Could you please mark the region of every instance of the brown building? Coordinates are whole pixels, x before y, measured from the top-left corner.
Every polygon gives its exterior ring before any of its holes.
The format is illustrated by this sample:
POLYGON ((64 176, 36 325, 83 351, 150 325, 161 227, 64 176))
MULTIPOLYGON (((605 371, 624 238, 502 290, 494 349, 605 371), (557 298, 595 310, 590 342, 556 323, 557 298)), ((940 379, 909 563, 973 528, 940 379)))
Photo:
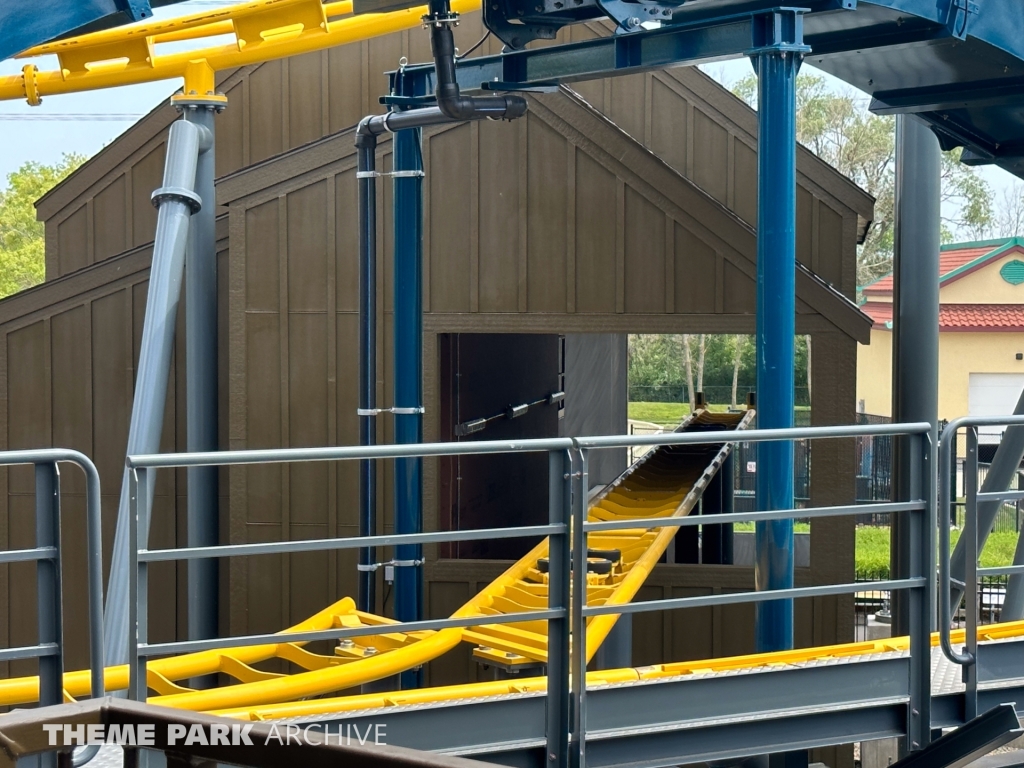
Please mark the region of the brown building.
MULTIPOLYGON (((529 117, 510 124, 483 122, 425 131, 424 354, 425 440, 451 439, 455 422, 485 413, 507 396, 473 397, 453 385, 457 378, 495 381, 521 374, 522 390, 566 387, 565 413, 541 412, 529 436, 625 429, 625 333, 752 333, 755 307, 756 121, 752 110, 693 68, 588 83, 530 99, 529 117)), ((217 124, 220 266, 221 446, 233 449, 356 444, 357 297, 355 159, 351 126, 370 110, 400 56, 427 59, 426 39, 416 31, 227 73, 220 81, 230 105, 217 124)), ((149 196, 160 180, 167 128, 176 115, 166 104, 153 111, 37 204, 46 224, 47 283, 0 302, 0 449, 63 445, 92 455, 102 474, 109 563, 155 219, 149 196)), ((854 422, 857 345, 868 340, 871 323, 854 305, 856 244, 872 218, 872 198, 803 149, 798 154, 798 333, 812 336, 814 425, 854 422)), ((356 466, 320 465, 228 470, 221 475, 222 540, 234 543, 356 534, 356 466)), ((239 634, 278 630, 356 589, 354 552, 235 559, 222 568, 222 631, 239 634)), ((736 654, 753 649, 753 609, 747 605, 639 615, 634 623, 634 664, 736 654)), ((427 609, 431 617, 449 614, 501 570, 500 551, 427 551, 427 609)), ((82 482, 71 472, 64 480, 68 586, 66 610, 72 665, 85 665, 82 531, 82 482)), ((754 580, 749 567, 668 564, 658 567, 640 599, 750 589, 754 580)), ((854 524, 844 518, 814 521, 810 566, 797 569, 798 585, 852 580, 854 524)), ((822 597, 797 603, 797 643, 814 646, 853 639, 851 598, 822 597)), ((30 567, 0 568, 0 614, 8 619, 0 643, 30 643, 34 632, 34 581, 30 567)), ((151 639, 158 642, 184 634, 184 568, 160 563, 151 570, 151 639)), ((0 471, 0 548, 30 545, 33 485, 29 470, 0 471)), ((424 518, 427 528, 473 523, 473 514, 511 516, 510 507, 452 506, 451 466, 425 462, 424 518)), ((379 184, 380 365, 379 403, 391 400, 390 186, 379 184)), ((812 505, 853 501, 853 444, 827 440, 815 448, 812 505)), ((184 543, 185 474, 165 472, 158 485, 152 545, 184 543)), ((184 450, 184 366, 174 367, 162 450, 184 450)), ((453 682, 477 676, 467 647, 431 665, 429 683, 453 682)), ((390 474, 387 466, 381 477, 381 520, 390 526, 390 474)), ((464 45, 480 33, 479 18, 468 15, 459 30, 464 45)), ((623 455, 607 458, 599 473, 608 480, 624 462, 623 455)), ((380 143, 377 167, 388 169, 391 145, 380 143)), ((605 33, 595 25, 572 30, 575 37, 605 33)), ((382 418, 380 440, 389 441, 390 422, 382 418)))

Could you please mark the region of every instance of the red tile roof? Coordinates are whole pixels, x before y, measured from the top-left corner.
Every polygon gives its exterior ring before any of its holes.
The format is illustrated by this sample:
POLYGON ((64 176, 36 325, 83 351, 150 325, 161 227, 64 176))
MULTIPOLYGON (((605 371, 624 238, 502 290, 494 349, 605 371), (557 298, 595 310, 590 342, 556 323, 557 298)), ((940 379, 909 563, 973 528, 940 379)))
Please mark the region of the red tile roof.
MULTIPOLYGON (((980 246, 972 245, 967 247, 946 249, 942 250, 940 254, 939 276, 943 277, 982 256, 1000 248, 1001 244, 988 243, 980 246)), ((866 296, 875 295, 890 295, 893 291, 893 276, 890 274, 864 287, 863 292, 866 296)))
MULTIPOLYGON (((1024 305, 1002 304, 947 304, 940 307, 940 330, 954 332, 987 331, 993 332, 1004 331, 1024 331, 1024 305)), ((861 309, 873 319, 875 328, 885 328, 887 323, 892 322, 893 304, 886 302, 869 302, 861 305, 861 309)))
POLYGON ((872 319, 874 328, 883 328, 888 323, 892 321, 893 313, 893 304, 889 302, 876 302, 868 301, 860 306, 860 309, 872 319))

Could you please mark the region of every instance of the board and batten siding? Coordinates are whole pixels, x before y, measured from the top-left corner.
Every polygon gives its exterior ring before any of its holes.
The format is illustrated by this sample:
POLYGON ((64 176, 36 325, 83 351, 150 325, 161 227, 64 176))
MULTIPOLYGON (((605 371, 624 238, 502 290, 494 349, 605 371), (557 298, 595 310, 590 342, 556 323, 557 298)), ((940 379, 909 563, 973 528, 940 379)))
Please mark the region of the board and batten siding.
MULTIPOLYGON (((254 65, 219 74, 218 87, 228 96, 228 106, 217 119, 216 144, 217 176, 223 176, 355 125, 363 115, 382 111, 378 98, 388 85, 382 73, 395 68, 402 55, 415 62, 430 59, 427 37, 418 28, 301 56, 254 65)), ((688 67, 575 84, 573 88, 615 124, 752 227, 756 221, 756 114, 696 68, 688 67)), ((47 277, 52 279, 151 241, 156 220, 149 196, 161 183, 167 128, 177 115, 167 103, 159 106, 39 202, 37 215, 46 222, 47 277)), ((798 259, 847 297, 855 297, 855 242, 872 217, 872 198, 802 147, 798 150, 798 259)), ((456 32, 456 44, 468 49, 482 34, 480 13, 466 14, 456 32)), ((580 40, 611 33, 609 25, 597 22, 563 29, 559 40, 580 40)), ((475 55, 498 52, 501 44, 492 36, 475 55)), ((495 178, 480 176, 481 184, 512 183, 504 171, 495 178)), ((602 233, 596 228, 589 236, 599 239, 602 233)))
MULTIPOLYGON (((101 474, 104 581, 109 570, 145 308, 151 248, 143 245, 102 263, 0 301, 0 450, 57 447, 76 449, 91 457, 101 474)), ((85 552, 85 486, 83 473, 71 465, 61 465, 63 603, 67 669, 80 669, 88 665, 88 638, 85 552)), ((36 586, 34 565, 27 563, 0 567, 0 646, 28 645, 36 643, 36 586)), ((27 467, 0 468, 0 550, 35 546, 33 471, 27 467)), ((160 562, 150 570, 150 624, 153 641, 185 639, 184 565, 160 562)), ((157 476, 151 546, 162 547, 184 546, 186 489, 183 470, 163 470, 157 476)), ((185 451, 185 400, 184 367, 172 364, 160 451, 185 451)), ((34 661, 0 664, 0 676, 34 674, 34 661)), ((226 220, 218 221, 220 270, 226 283, 226 220)), ((183 316, 180 312, 174 360, 184 359, 183 316)), ((222 301, 221 325, 226 319, 226 299, 222 301)), ((226 408, 226 387, 221 395, 226 408)))
MULTIPOLYGON (((663 162, 571 92, 531 97, 528 116, 513 123, 486 122, 433 128, 424 132, 424 344, 425 440, 438 439, 438 334, 482 332, 595 333, 662 332, 752 333, 754 326, 755 237, 750 227, 718 201, 663 162)), ((219 180, 218 201, 229 209, 230 447, 234 449, 355 443, 358 303, 355 156, 350 132, 319 141, 219 180)), ((341 462, 320 467, 235 468, 230 471, 230 536, 232 543, 356 533, 357 466, 341 462)), ((231 634, 276 630, 355 590, 354 554, 231 562, 231 634)), ((744 606, 637 617, 637 658, 649 662, 745 652, 752 648, 752 608, 744 606)), ((840 371, 870 326, 854 305, 819 279, 800 272, 798 330, 830 347, 840 371)), ((429 616, 447 616, 506 566, 499 562, 440 560, 427 547, 426 585, 429 616)), ((391 403, 392 264, 391 185, 386 175, 378 186, 379 404, 391 403)), ((751 569, 670 565, 657 569, 644 594, 666 597, 750 588, 751 569)), ((797 575, 800 584, 836 582, 853 576, 851 522, 816 521, 816 541, 839 542, 797 575)), ((798 605, 797 634, 801 646, 852 637, 852 606, 827 598, 798 605)), ((853 421, 853 389, 816 373, 815 406, 820 424, 853 421)), ((485 675, 472 663, 466 646, 429 666, 431 685, 485 675)), ((424 520, 427 530, 437 525, 437 466, 429 460, 425 464, 424 520)), ((381 462, 381 530, 389 532, 392 485, 390 462, 381 462)), ((385 136, 378 148, 378 169, 389 171, 391 144, 385 136)), ((852 498, 853 488, 839 488, 831 475, 822 475, 836 498, 852 498)), ((390 441, 391 420, 380 419, 378 440, 390 441)), ((845 462, 848 445, 827 462, 845 462)))

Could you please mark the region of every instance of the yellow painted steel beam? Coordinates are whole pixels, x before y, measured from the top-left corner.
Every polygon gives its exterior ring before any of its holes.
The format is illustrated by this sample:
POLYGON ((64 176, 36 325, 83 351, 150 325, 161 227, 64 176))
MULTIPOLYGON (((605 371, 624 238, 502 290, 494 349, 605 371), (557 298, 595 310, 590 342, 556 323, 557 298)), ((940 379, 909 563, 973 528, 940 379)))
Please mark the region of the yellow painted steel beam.
MULTIPOLYGON (((56 55, 59 69, 42 71, 34 64, 27 64, 20 74, 0 77, 0 100, 24 99, 36 105, 44 96, 95 90, 146 82, 183 78, 185 95, 213 97, 212 74, 218 71, 321 50, 419 26, 427 6, 386 13, 351 16, 351 0, 323 4, 318 0, 260 0, 169 20, 144 22, 53 42, 22 52, 19 59, 56 55), (193 49, 162 53, 159 46, 195 42, 193 49), (209 40, 231 35, 232 40, 209 40)), ((481 0, 452 0, 452 9, 462 14, 479 9, 481 0)))
MULTIPOLYGON (((283 646, 297 647, 290 643, 283 643, 233 648, 229 654, 225 651, 208 651, 169 658, 152 659, 147 667, 160 677, 175 681, 221 672, 232 675, 237 662, 246 666, 278 656, 283 646)), ((342 623, 338 618, 357 614, 352 598, 344 598, 282 633, 283 641, 287 633, 330 629, 342 623)), ((12 706, 35 702, 38 698, 38 677, 26 677, 0 680, 0 706, 12 706)), ((90 670, 65 672, 64 687, 69 696, 77 698, 90 696, 90 670)), ((105 671, 105 689, 109 691, 124 690, 128 685, 128 665, 108 667, 105 671)))
MULTIPOLYGON (((351 696, 285 703, 264 707, 240 707, 215 711, 208 713, 247 720, 264 720, 289 717, 303 717, 416 704, 443 704, 469 699, 515 693, 542 692, 546 690, 546 677, 520 679, 351 696)), ((909 650, 909 637, 897 637, 888 639, 715 659, 662 664, 644 667, 588 672, 587 686, 655 680, 682 675, 759 669, 789 665, 824 659, 838 659, 909 650)), ((979 640, 999 640, 1024 636, 1024 621, 982 626, 978 631, 979 640)), ((953 643, 962 644, 965 639, 965 630, 953 631, 953 643)), ((931 636, 931 647, 939 647, 939 638, 937 632, 931 636)))
MULTIPOLYGON (((308 652, 295 642, 231 648, 150 661, 148 685, 156 694, 149 702, 199 711, 268 705, 343 691, 418 666, 442 655, 463 640, 494 648, 482 657, 518 665, 547 660, 546 622, 524 621, 515 626, 494 625, 489 619, 496 614, 542 610, 547 606, 547 577, 538 570, 538 561, 549 553, 546 538, 454 614, 456 618, 481 617, 478 627, 405 634, 386 631, 394 621, 356 611, 351 599, 342 600, 287 631, 366 626, 380 627, 381 633, 339 645, 331 657, 308 652), (197 692, 184 687, 181 681, 220 671, 240 681, 236 684, 197 692), (252 668, 252 664, 274 657, 290 661, 306 671, 290 675, 268 675, 252 668)), ((665 512, 667 526, 649 531, 630 530, 592 535, 592 546, 620 551, 621 559, 608 575, 588 574, 587 600, 590 605, 622 605, 632 600, 678 529, 670 520, 689 512, 699 495, 693 488, 704 470, 707 453, 649 452, 589 510, 591 520, 603 509, 603 518, 665 512)), ((0 681, 0 704, 15 705, 35 701, 39 684, 33 677, 12 681, 0 681)), ((591 618, 587 630, 587 656, 591 658, 618 618, 614 615, 591 618)), ((66 674, 65 686, 71 696, 85 695, 89 689, 87 672, 66 674)), ((127 687, 127 667, 107 669, 108 691, 127 687)), ((694 419, 726 420, 734 427, 744 427, 751 417, 703 415, 694 419)))

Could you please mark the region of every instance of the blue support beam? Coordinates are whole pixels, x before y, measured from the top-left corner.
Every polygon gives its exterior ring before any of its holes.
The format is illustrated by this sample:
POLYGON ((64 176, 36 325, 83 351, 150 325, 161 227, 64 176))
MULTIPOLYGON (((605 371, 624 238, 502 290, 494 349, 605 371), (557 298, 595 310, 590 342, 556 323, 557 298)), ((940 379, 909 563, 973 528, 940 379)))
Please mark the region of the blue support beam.
MULTIPOLYGON (((395 444, 422 443, 422 181, 421 128, 398 130, 394 135, 393 170, 394 206, 394 388, 395 444)), ((403 623, 422 619, 422 547, 418 545, 403 545, 396 548, 394 617, 403 623)), ((395 459, 395 532, 399 534, 422 532, 422 459, 418 458, 395 459)), ((420 687, 422 674, 418 669, 402 673, 402 689, 420 687)))
POLYGON ((35 46, 71 34, 82 34, 146 19, 153 15, 152 8, 172 4, 183 0, 86 0, 70 2, 66 0, 8 0, 0 5, 0 61, 35 46))
MULTIPOLYGON (((758 428, 792 428, 794 405, 795 276, 796 262, 796 79, 804 53, 810 50, 803 43, 801 11, 785 11, 760 17, 765 45, 749 53, 758 77, 759 128, 758 149, 758 192, 756 358, 758 428)), ((755 583, 758 590, 791 589, 794 577, 793 520, 758 521, 755 532, 755 583)), ((773 442, 758 445, 756 500, 758 510, 790 509, 793 505, 793 443, 773 442)), ((785 650, 793 645, 793 600, 781 600, 756 604, 756 641, 758 653, 785 650)))

